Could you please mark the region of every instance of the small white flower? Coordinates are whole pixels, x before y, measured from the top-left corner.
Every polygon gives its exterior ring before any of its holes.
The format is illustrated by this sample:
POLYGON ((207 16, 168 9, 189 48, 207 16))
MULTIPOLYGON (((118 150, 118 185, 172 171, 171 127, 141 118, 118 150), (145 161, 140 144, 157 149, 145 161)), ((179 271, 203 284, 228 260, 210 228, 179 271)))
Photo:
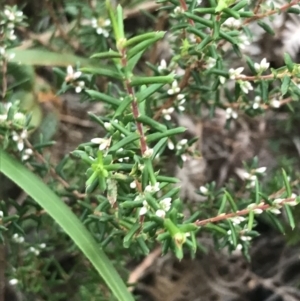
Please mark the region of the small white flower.
POLYGON ((3 211, 0 211, 0 217, 1 219, 4 215, 3 211))
POLYGON ((158 71, 161 72, 167 69, 167 64, 165 60, 163 59, 162 59, 159 66, 158 67, 158 71))
POLYGON ((160 209, 158 209, 155 214, 157 214, 155 215, 161 218, 165 218, 166 212, 164 210, 160 209))
POLYGON ((97 19, 93 18, 91 22, 92 27, 95 28, 98 35, 102 35, 106 38, 109 37, 109 32, 107 28, 109 27, 111 23, 109 19, 107 19, 105 20, 101 18, 97 19))
POLYGON ((184 9, 182 7, 178 6, 176 8, 175 6, 174 13, 175 15, 179 15, 184 13, 184 9))
POLYGON ((40 251, 33 247, 30 247, 29 250, 29 252, 34 253, 37 257, 40 253, 40 251))
POLYGON ((253 90, 253 87, 250 82, 246 81, 240 81, 240 86, 242 90, 245 94, 248 94, 249 90, 253 90))
POLYGON ((44 243, 42 243, 38 246, 42 249, 46 248, 46 244, 44 243))
POLYGON ((159 202, 160 208, 166 212, 168 212, 170 210, 171 206, 172 199, 170 197, 166 197, 168 198, 165 198, 159 202))
POLYGON ((170 150, 174 150, 175 147, 174 144, 171 139, 168 139, 167 145, 170 150))
POLYGON ((185 96, 184 94, 178 94, 176 98, 177 98, 177 100, 176 104, 178 108, 178 110, 182 112, 185 111, 185 107, 183 106, 186 101, 185 96))
POLYGON ((174 80, 172 84, 172 87, 167 91, 168 95, 172 95, 177 94, 180 92, 180 87, 178 87, 178 83, 177 80, 174 80))
POLYGON ((17 233, 15 233, 12 237, 13 241, 17 243, 21 243, 20 244, 24 242, 25 240, 23 236, 21 236, 17 233))
POLYGON ((245 236, 243 235, 239 238, 243 241, 251 241, 252 239, 253 238, 249 236, 245 236))
POLYGON ((105 129, 109 131, 113 129, 113 127, 110 122, 104 122, 104 125, 105 129))
POLYGON ((242 244, 237 244, 236 249, 237 251, 241 251, 243 248, 242 244))
POLYGON ((145 187, 145 191, 148 192, 154 192, 152 193, 157 192, 160 190, 159 185, 161 183, 157 182, 152 186, 153 185, 148 185, 145 187))
POLYGON ((262 174, 266 172, 267 168, 265 167, 262 167, 258 168, 254 171, 257 173, 262 174))
POLYGON ((282 204, 284 200, 285 199, 280 198, 276 198, 278 199, 273 200, 273 204, 278 205, 282 205, 282 204))
POLYGON ((92 141, 91 142, 95 144, 99 144, 99 150, 104 150, 108 148, 110 144, 110 139, 100 138, 94 138, 90 140, 92 141))
POLYGON ((234 216, 236 217, 232 217, 231 220, 234 225, 237 225, 246 220, 245 219, 245 218, 241 216, 234 216))
POLYGON ((270 64, 270 63, 267 62, 266 58, 263 58, 260 63, 254 63, 254 67, 257 73, 259 73, 263 72, 269 68, 270 64))
POLYGON ((271 208, 267 211, 273 212, 272 213, 277 215, 281 213, 279 209, 277 208, 271 208))
POLYGON ((188 40, 189 39, 191 43, 195 43, 197 40, 195 35, 193 34, 189 34, 188 36, 188 40))
POLYGON ((261 97, 260 96, 256 96, 253 103, 252 108, 255 110, 259 108, 260 107, 261 97))
POLYGON ((199 188, 200 192, 204 195, 208 195, 209 191, 208 190, 205 186, 200 186, 199 188))
POLYGON ((8 39, 12 41, 15 40, 16 40, 17 36, 14 34, 14 30, 12 28, 9 32, 8 39))
POLYGON ((212 57, 209 57, 206 63, 207 63, 207 68, 210 69, 214 67, 216 63, 216 59, 212 57))
POLYGON ((85 82, 83 81, 79 81, 74 83, 75 87, 75 91, 76 93, 80 93, 84 88, 85 86, 85 82))
POLYGON ((239 36, 239 46, 241 49, 245 49, 247 47, 245 46, 249 46, 251 43, 249 39, 246 35, 243 34, 239 36))
POLYGON ((130 187, 131 189, 135 189, 136 187, 136 182, 134 181, 130 183, 130 187))
POLYGON ((181 156, 180 156, 183 162, 186 162, 188 160, 188 156, 185 154, 181 154, 181 156))
POLYGON ((152 148, 148 148, 148 146, 143 155, 144 158, 151 158, 153 154, 154 150, 152 148))
POLYGON ((227 231, 228 236, 230 236, 232 233, 232 231, 230 230, 227 231))
POLYGON ((226 27, 233 28, 237 29, 238 28, 242 25, 242 23, 240 19, 236 19, 232 17, 231 17, 227 19, 226 20, 222 25, 226 27))
POLYGON ((7 120, 7 115, 5 114, 0 114, 0 122, 3 122, 7 120))
POLYGON ((82 72, 80 71, 74 71, 73 67, 70 64, 67 68, 67 74, 65 78, 66 83, 67 82, 71 82, 76 80, 81 76, 82 72))
POLYGON ((25 149, 22 156, 22 160, 24 161, 28 160, 33 153, 32 149, 28 148, 29 149, 25 149))
POLYGON ((273 98, 270 102, 270 105, 274 108, 279 108, 281 104, 281 102, 277 99, 273 98))
POLYGON ((146 200, 144 200, 143 202, 143 206, 140 210, 139 213, 140 217, 142 215, 144 215, 148 212, 149 206, 146 200))
POLYGON ((253 209, 254 214, 258 214, 258 215, 263 213, 263 210, 259 208, 254 208, 256 209, 253 209))
POLYGON ((241 73, 244 71, 244 67, 240 67, 236 69, 231 68, 230 70, 229 68, 229 75, 230 79, 234 79, 233 80, 242 75, 241 73))
POLYGON ((188 141, 187 139, 182 139, 182 140, 178 142, 176 146, 177 150, 181 150, 183 147, 184 145, 185 147, 188 141))
POLYGON ((13 278, 14 279, 10 279, 9 282, 10 285, 13 286, 17 284, 18 284, 19 281, 17 279, 13 278))
POLYGON ((23 130, 20 135, 18 133, 14 132, 12 132, 13 136, 12 137, 13 141, 17 142, 17 147, 19 151, 22 151, 24 147, 24 141, 27 137, 27 130, 23 130))
POLYGON ((296 199, 293 201, 289 201, 284 203, 290 206, 294 206, 298 205, 298 203, 296 199))
POLYGON ((220 76, 219 75, 219 80, 222 86, 226 81, 226 77, 220 76))
POLYGON ((14 118, 13 119, 20 124, 24 124, 26 120, 26 116, 22 113, 20 112, 18 112, 14 114, 14 118))
POLYGON ((163 109, 162 112, 164 119, 170 121, 171 119, 171 115, 174 111, 174 107, 171 107, 167 109, 163 109))
POLYGON ((236 113, 232 108, 227 108, 226 111, 226 117, 227 121, 229 119, 237 119, 238 117, 237 111, 236 113))

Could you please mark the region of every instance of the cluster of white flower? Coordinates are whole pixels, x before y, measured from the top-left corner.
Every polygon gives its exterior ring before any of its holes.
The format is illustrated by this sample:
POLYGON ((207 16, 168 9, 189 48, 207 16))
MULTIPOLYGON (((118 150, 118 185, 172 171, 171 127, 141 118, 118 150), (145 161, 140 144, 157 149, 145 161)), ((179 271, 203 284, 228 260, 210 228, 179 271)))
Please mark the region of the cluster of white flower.
POLYGON ((5 8, 2 15, 2 20, 0 21, 0 25, 4 25, 5 24, 7 28, 12 29, 14 29, 16 25, 20 24, 23 20, 24 19, 23 12, 16 9, 16 7, 5 6, 5 8))
POLYGON ((179 88, 177 80, 174 80, 170 89, 169 88, 167 92, 169 96, 170 95, 174 95, 179 93, 180 91, 180 86, 179 88))
POLYGON ((226 109, 226 118, 227 120, 232 119, 237 119, 238 117, 238 116, 237 112, 233 110, 233 109, 229 107, 229 108, 226 109))
POLYGON ((103 35, 106 38, 110 37, 109 36, 109 31, 111 23, 112 22, 108 19, 99 18, 97 19, 95 18, 91 20, 91 26, 96 29, 96 33, 99 35, 103 35))
POLYGON ((184 10, 181 6, 177 6, 176 8, 175 6, 174 13, 174 14, 178 16, 179 15, 184 14, 185 11, 184 10))
POLYGON ((240 169, 236 169, 237 174, 243 179, 243 180, 248 181, 248 187, 254 187, 257 179, 258 174, 259 175, 263 175, 265 172, 267 168, 265 167, 262 167, 258 168, 253 170, 252 169, 250 173, 244 170, 240 169))
MULTIPOLYGON (((169 197, 167 198, 165 198, 160 201, 159 202, 159 209, 156 210, 155 215, 159 217, 164 218, 167 212, 170 210, 171 206, 172 199, 169 197)), ((145 199, 143 202, 143 205, 139 212, 140 217, 141 216, 146 214, 150 209, 150 207, 147 201, 145 199)))
POLYGON ((261 206, 265 204, 263 203, 258 203, 260 204, 251 203, 253 204, 249 204, 247 207, 247 209, 253 211, 255 215, 256 213, 257 215, 261 214, 264 211, 260 208, 256 208, 261 206))
POLYGON ((227 27, 231 29, 238 29, 242 24, 241 19, 236 19, 233 17, 231 17, 227 19, 226 20, 222 25, 222 26, 227 27))
POLYGON ((23 19, 24 19, 23 12, 16 9, 16 7, 5 6, 3 12, 0 12, 0 22, 2 38, 2 41, 4 41, 4 44, 0 46, 0 55, 1 65, 4 60, 8 61, 14 58, 15 54, 13 53, 8 53, 7 49, 8 43, 10 46, 12 41, 13 42, 18 38, 15 34, 15 27, 22 23, 23 19), (7 43, 5 43, 6 40, 7 43))
POLYGON ((70 64, 67 68, 67 74, 65 78, 65 82, 67 83, 71 83, 74 86, 75 90, 76 93, 80 93, 84 88, 85 87, 85 83, 84 81, 80 81, 76 80, 82 75, 82 72, 80 71, 74 71, 73 67, 70 64))
POLYGON ((291 206, 296 206, 298 203, 297 199, 296 201, 297 195, 294 193, 293 192, 290 198, 295 200, 290 201, 286 201, 286 199, 280 198, 274 199, 272 203, 273 206, 267 210, 271 212, 274 214, 279 214, 281 213, 280 209, 282 208, 284 204, 291 206))
POLYGON ((12 236, 12 240, 16 243, 19 243, 20 244, 24 242, 25 240, 23 236, 21 236, 17 233, 16 233, 12 236))
POLYGON ((98 144, 99 146, 99 150, 104 151, 102 150, 106 150, 110 145, 111 141, 111 139, 101 138, 95 138, 91 139, 91 141, 93 144, 98 144))
POLYGON ((265 71, 269 68, 270 64, 271 63, 267 62, 266 58, 263 58, 260 63, 254 63, 254 67, 257 73, 259 73, 259 74, 265 71))

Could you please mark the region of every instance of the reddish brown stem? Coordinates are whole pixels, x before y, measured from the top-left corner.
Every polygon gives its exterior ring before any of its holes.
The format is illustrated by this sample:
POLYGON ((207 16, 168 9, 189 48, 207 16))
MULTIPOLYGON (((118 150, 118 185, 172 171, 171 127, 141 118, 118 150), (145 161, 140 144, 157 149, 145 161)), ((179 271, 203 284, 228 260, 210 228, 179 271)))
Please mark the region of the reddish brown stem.
MULTIPOLYGON (((236 216, 240 216, 247 215, 252 211, 256 209, 260 209, 264 211, 271 208, 272 206, 268 204, 263 203, 260 205, 258 205, 250 209, 246 209, 239 211, 231 213, 223 214, 218 215, 218 216, 203 220, 199 220, 195 222, 195 225, 199 226, 203 226, 209 223, 216 223, 221 221, 224 220, 235 217, 236 216)), ((282 204, 295 201, 295 198, 288 198, 284 200, 283 199, 282 204)))

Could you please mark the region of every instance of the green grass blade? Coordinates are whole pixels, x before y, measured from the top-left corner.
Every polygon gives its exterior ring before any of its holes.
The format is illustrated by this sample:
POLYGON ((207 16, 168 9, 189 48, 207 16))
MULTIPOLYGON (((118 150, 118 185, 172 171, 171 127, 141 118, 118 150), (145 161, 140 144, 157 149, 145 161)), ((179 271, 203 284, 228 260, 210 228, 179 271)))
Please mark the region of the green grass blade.
POLYGON ((40 179, 18 162, 13 159, 2 150, 0 148, 0 171, 18 185, 40 205, 44 208, 47 212, 62 228, 72 239, 90 261, 110 288, 119 301, 134 301, 133 297, 128 291, 124 283, 105 254, 99 247, 94 240, 91 235, 67 205, 61 201, 55 193, 43 183, 40 179))

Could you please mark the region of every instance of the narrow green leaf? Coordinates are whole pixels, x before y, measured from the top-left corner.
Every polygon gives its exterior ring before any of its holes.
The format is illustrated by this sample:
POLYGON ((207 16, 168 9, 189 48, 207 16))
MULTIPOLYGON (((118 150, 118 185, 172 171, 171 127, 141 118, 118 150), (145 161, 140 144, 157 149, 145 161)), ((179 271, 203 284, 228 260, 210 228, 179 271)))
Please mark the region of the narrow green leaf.
POLYGON ((78 63, 84 66, 88 66, 91 65, 91 61, 88 59, 76 56, 70 53, 58 53, 44 50, 32 49, 26 49, 14 48, 7 50, 7 54, 16 54, 9 62, 14 62, 20 64, 35 66, 59 66, 66 67, 70 65, 74 66, 78 63))
POLYGON ((248 5, 249 1, 247 0, 241 0, 243 1, 238 1, 238 3, 234 5, 231 9, 237 11, 241 10, 243 8, 247 5, 248 5))
POLYGON ((152 32, 139 35, 136 36, 126 41, 125 46, 125 47, 129 47, 133 45, 137 44, 143 41, 150 39, 160 39, 164 37, 165 33, 166 32, 161 31, 159 32, 152 32))
POLYGON ((134 224, 124 238, 123 242, 123 246, 126 248, 130 248, 129 247, 133 240, 135 234, 138 232, 140 228, 140 224, 139 223, 135 223, 137 224, 134 224))
POLYGON ((224 192, 226 195, 231 207, 234 212, 238 211, 237 205, 235 203, 232 197, 228 191, 227 193, 226 189, 224 192))
POLYGON ((199 23, 211 28, 213 28, 213 23, 212 21, 195 15, 189 12, 185 12, 184 14, 190 19, 191 19, 197 23, 199 23))
POLYGON ((121 58, 121 54, 115 51, 111 50, 110 50, 106 52, 97 53, 91 56, 91 58, 107 59, 114 58, 121 58))
POLYGON ((236 230, 231 220, 229 219, 227 219, 227 223, 229 224, 231 232, 232 243, 235 249, 237 246, 237 240, 238 242, 236 230))
POLYGON ((186 128, 182 127, 176 127, 178 128, 168 130, 163 133, 157 133, 151 134, 146 137, 147 142, 152 142, 156 140, 161 139, 165 137, 171 137, 169 136, 180 134, 186 131, 186 128))
POLYGON ((106 7, 109 14, 110 19, 112 24, 113 29, 116 40, 119 41, 121 36, 120 32, 119 31, 118 23, 116 17, 116 13, 112 7, 111 5, 111 1, 110 0, 106 0, 106 7))
POLYGON ((145 115, 140 115, 137 119, 137 121, 141 122, 146 125, 148 125, 154 129, 158 130, 160 132, 165 132, 167 129, 168 128, 164 125, 145 115))
POLYGON ((283 96, 288 92, 291 81, 291 77, 287 75, 286 74, 283 78, 281 88, 282 97, 283 96))
POLYGON ((273 29, 266 23, 262 21, 259 21, 256 23, 268 33, 272 35, 275 35, 275 33, 273 29))
POLYGON ((118 72, 111 69, 107 66, 105 68, 95 67, 86 67, 78 69, 84 73, 92 74, 95 75, 99 75, 109 77, 120 80, 124 79, 123 78, 122 74, 121 74, 118 72))
POLYGON ((284 183, 286 190, 287 196, 288 198, 291 197, 292 192, 291 191, 291 187, 286 173, 284 169, 282 169, 282 171, 284 183))
POLYGON ((289 72, 293 72, 294 67, 294 63, 291 58, 289 54, 288 53, 284 53, 284 61, 286 65, 289 72))
POLYGON ((130 82, 131 86, 137 86, 145 84, 163 84, 172 83, 174 80, 174 74, 170 74, 172 75, 162 76, 144 77, 133 77, 130 82))
POLYGON ((112 146, 109 150, 110 152, 114 152, 121 148, 122 148, 127 145, 139 139, 139 135, 137 133, 133 133, 129 136, 124 138, 112 146))
POLYGON ((224 214, 224 210, 227 202, 227 196, 228 195, 224 194, 223 195, 220 207, 218 211, 218 215, 222 214, 223 212, 224 214))
POLYGON ((131 97, 130 96, 126 96, 124 100, 122 100, 120 104, 115 113, 113 118, 115 119, 116 118, 124 113, 128 107, 132 102, 133 101, 131 97))
POLYGON ((56 196, 50 188, 46 185, 36 176, 19 163, 14 160, 2 150, 0 148, 0 156, 1 162, 0 167, 0 171, 18 185, 42 207, 47 211, 50 216, 54 219, 71 238, 78 247, 90 261, 101 276, 110 288, 119 301, 134 301, 134 299, 128 291, 126 286, 105 254, 99 247, 91 235, 79 220, 65 203, 56 196))
POLYGON ((154 37, 156 38, 149 39, 142 42, 141 42, 132 48, 127 52, 127 59, 129 59, 136 55, 136 54, 140 52, 144 52, 148 47, 152 45, 161 38, 159 37, 154 37))
POLYGON ((226 8, 222 11, 225 13, 231 17, 232 17, 236 19, 240 19, 240 17, 239 13, 235 10, 228 8, 226 8))
POLYGON ((94 90, 85 89, 85 93, 87 93, 92 99, 93 100, 102 100, 102 101, 111 105, 120 106, 121 102, 119 99, 115 98, 104 93, 99 92, 94 90))
POLYGON ((291 208, 289 205, 285 204, 284 205, 284 206, 287 216, 289 223, 292 229, 296 228, 295 227, 295 223, 291 208))
POLYGON ((160 89, 165 85, 160 83, 158 84, 153 84, 142 90, 136 94, 136 95, 138 102, 142 102, 143 100, 147 100, 148 96, 149 97, 160 89))
POLYGON ((124 32, 123 15, 123 10, 121 5, 118 5, 117 8, 117 20, 119 36, 119 39, 123 39, 125 37, 124 32))
POLYGON ((254 219, 254 212, 252 211, 249 212, 248 221, 248 231, 251 231, 253 227, 254 219))

